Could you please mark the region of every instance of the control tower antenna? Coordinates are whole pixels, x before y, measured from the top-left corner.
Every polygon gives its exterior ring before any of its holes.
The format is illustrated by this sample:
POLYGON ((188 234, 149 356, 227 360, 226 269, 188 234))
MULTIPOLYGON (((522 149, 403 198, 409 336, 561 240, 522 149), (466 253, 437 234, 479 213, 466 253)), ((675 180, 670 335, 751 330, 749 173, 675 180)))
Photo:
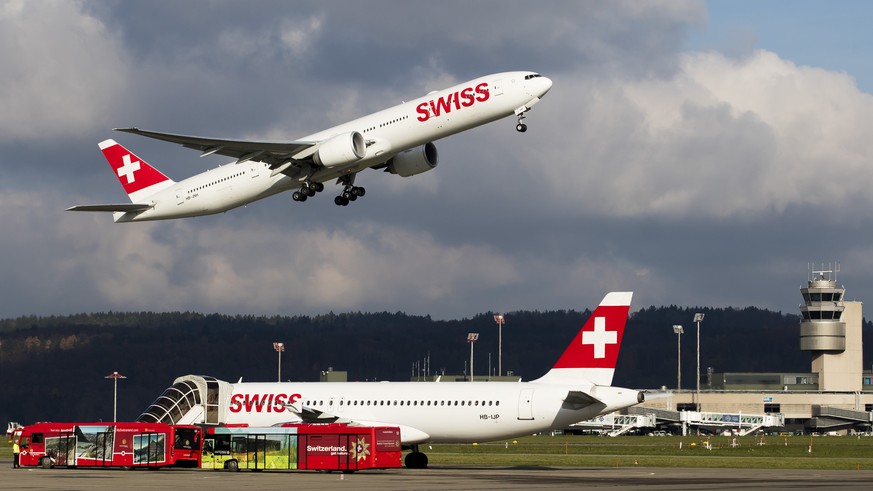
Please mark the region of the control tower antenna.
POLYGON ((837 261, 833 263, 828 263, 826 268, 824 263, 820 263, 818 270, 814 263, 808 263, 808 281, 810 283, 819 281, 832 282, 836 285, 837 275, 840 271, 840 265, 837 261))

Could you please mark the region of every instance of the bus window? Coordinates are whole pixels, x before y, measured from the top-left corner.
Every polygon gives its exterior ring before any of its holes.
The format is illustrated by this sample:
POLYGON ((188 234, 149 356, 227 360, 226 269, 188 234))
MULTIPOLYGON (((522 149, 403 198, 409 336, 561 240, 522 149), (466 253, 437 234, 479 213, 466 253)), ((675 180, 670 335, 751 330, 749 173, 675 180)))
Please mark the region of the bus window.
POLYGON ((174 447, 178 449, 185 449, 189 450, 196 449, 199 442, 197 440, 197 430, 192 428, 177 428, 175 432, 175 442, 174 447))

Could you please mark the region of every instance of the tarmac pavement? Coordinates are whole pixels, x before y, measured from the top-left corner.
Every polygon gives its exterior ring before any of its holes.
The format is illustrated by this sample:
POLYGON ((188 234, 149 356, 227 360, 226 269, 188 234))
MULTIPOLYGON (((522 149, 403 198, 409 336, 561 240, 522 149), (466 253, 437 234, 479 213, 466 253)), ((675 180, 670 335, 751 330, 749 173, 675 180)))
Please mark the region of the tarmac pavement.
POLYGON ((333 490, 346 488, 351 491, 434 490, 530 490, 535 489, 576 490, 581 489, 712 490, 753 489, 784 490, 813 489, 820 490, 873 489, 873 471, 842 471, 672 468, 516 467, 435 466, 422 470, 395 469, 362 471, 352 474, 299 471, 233 472, 198 469, 125 470, 119 469, 11 468, 11 459, 0 463, 0 481, 3 489, 12 491, 37 490, 167 490, 208 488, 212 491, 251 489, 333 490))

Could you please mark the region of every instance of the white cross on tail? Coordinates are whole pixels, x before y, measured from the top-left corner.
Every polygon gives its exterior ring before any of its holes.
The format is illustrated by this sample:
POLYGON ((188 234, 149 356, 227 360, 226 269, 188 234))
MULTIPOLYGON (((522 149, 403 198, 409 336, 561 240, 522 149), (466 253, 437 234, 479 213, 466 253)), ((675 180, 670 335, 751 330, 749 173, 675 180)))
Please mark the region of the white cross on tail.
POLYGON ((594 345, 594 359, 600 359, 605 358, 605 349, 607 344, 617 344, 617 332, 613 331, 607 331, 605 327, 605 317, 596 317, 594 320, 594 331, 587 331, 582 333, 582 345, 594 345))
POLYGON ((121 168, 120 166, 117 171, 119 178, 123 176, 127 178, 127 184, 130 184, 135 181, 134 173, 141 168, 139 161, 131 161, 131 155, 127 153, 122 159, 124 164, 121 168))

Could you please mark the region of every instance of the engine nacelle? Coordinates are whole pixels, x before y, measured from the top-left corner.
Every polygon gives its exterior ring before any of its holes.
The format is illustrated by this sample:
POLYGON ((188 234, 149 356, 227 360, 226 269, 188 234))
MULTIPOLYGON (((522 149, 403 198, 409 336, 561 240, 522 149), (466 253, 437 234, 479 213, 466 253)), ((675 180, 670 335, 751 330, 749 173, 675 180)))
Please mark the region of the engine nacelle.
POLYGON ((366 152, 366 146, 362 134, 356 131, 348 133, 340 134, 332 137, 322 143, 312 158, 318 164, 329 168, 352 164, 363 158, 366 152))
POLYGON ((404 151, 393 157, 388 163, 387 169, 390 173, 406 177, 416 175, 431 170, 437 166, 438 160, 438 153, 434 144, 430 142, 429 143, 404 151))

